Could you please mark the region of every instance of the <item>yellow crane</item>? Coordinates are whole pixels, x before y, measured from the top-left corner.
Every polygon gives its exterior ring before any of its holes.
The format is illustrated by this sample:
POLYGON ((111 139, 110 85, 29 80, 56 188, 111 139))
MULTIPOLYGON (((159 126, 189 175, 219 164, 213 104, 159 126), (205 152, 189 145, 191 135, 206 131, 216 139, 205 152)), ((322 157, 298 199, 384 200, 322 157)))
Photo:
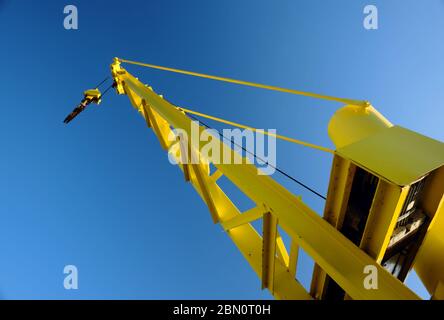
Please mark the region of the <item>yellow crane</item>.
MULTIPOLYGON (((140 113, 159 140, 162 147, 178 162, 186 180, 192 185, 207 205, 214 222, 220 224, 261 280, 262 288, 267 289, 278 299, 420 299, 403 283, 409 271, 414 268, 433 299, 444 299, 444 144, 399 126, 394 125, 376 110, 369 102, 328 96, 170 68, 115 58, 111 66, 113 85, 117 93, 127 95, 134 108, 140 113), (204 117, 230 125, 256 131, 254 128, 176 106, 165 99, 122 67, 122 63, 132 64, 210 79, 339 102, 344 105, 333 116, 328 126, 328 132, 337 150, 333 150, 298 140, 274 134, 275 137, 334 154, 323 217, 312 210, 303 201, 267 175, 259 175, 257 167, 246 159, 239 164, 212 163, 200 153, 201 148, 192 144, 188 139, 176 134, 173 129, 180 129, 191 137, 193 115, 204 117), (223 176, 227 178, 255 203, 255 207, 243 213, 238 209, 218 184, 218 179, 223 176), (303 249, 315 262, 310 291, 306 291, 296 278, 299 247, 303 249), (369 288, 364 283, 371 272, 378 283, 369 288), (280 234, 278 226, 291 238, 291 245, 287 247, 280 234), (256 231, 251 222, 262 219, 262 234, 256 231), (197 162, 181 161, 185 156, 197 158, 197 162), (210 163, 216 168, 210 173, 210 163)), ((64 121, 69 122, 90 103, 100 103, 103 94, 96 88, 87 91, 81 103, 64 121)), ((220 140, 222 152, 233 153, 232 146, 220 140)), ((205 130, 205 126, 198 126, 198 132, 205 130)))

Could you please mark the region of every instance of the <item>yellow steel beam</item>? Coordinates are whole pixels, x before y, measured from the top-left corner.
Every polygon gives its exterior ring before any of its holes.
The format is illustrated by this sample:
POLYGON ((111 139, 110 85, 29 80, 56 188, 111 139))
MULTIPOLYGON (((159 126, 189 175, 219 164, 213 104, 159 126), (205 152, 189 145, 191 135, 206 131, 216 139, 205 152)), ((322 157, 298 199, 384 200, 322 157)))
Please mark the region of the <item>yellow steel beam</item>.
MULTIPOLYGON (((209 178, 202 169, 202 163, 193 163, 191 160, 191 167, 195 175, 200 189, 211 214, 213 222, 218 224, 219 218, 215 204, 213 199, 208 188, 208 182, 209 178)), ((190 147, 191 153, 191 158, 193 157, 193 153, 196 152, 192 147, 190 147)))
POLYGON ((184 174, 185 181, 189 181, 190 179, 189 167, 190 157, 190 151, 189 144, 186 138, 186 137, 180 135, 176 138, 178 138, 180 147, 180 157, 181 161, 180 164, 182 165, 184 174))
POLYGON ((150 118, 150 123, 152 124, 153 130, 157 136, 163 149, 168 149, 168 143, 166 139, 165 140, 165 135, 162 131, 162 123, 167 121, 165 121, 158 116, 156 114, 146 102, 143 98, 142 101, 142 107, 144 111, 144 114, 148 115, 149 120, 150 118))
POLYGON ((146 112, 144 107, 142 107, 141 106, 140 111, 145 120, 148 127, 151 128, 152 126, 148 115, 147 112, 146 112))
POLYGON ((444 242, 443 238, 444 230, 444 166, 433 172, 425 187, 424 193, 426 196, 421 201, 423 204, 425 212, 431 220, 427 233, 415 259, 414 264, 415 270, 430 294, 436 299, 444 299, 444 242))
POLYGON ((401 211, 409 190, 409 186, 407 186, 402 188, 380 179, 376 191, 367 221, 366 227, 359 246, 379 263, 381 263, 387 248, 398 218, 401 211))
POLYGON ((279 258, 288 269, 289 263, 289 255, 281 235, 279 231, 277 231, 276 244, 277 252, 277 254, 278 260, 279 258))
POLYGON ((231 126, 249 130, 255 132, 265 135, 269 136, 285 141, 301 145, 307 147, 334 154, 334 151, 328 148, 317 145, 300 140, 280 135, 269 132, 249 126, 244 125, 205 114, 188 109, 181 107, 180 109, 186 113, 195 115, 212 120, 218 122, 230 125, 231 126))
POLYGON ((274 288, 274 280, 276 251, 276 247, 277 227, 278 221, 276 217, 270 212, 265 212, 263 218, 263 237, 262 260, 262 289, 268 288, 273 294, 274 288))
MULTIPOLYGON (((329 181, 328 194, 324 210, 323 218, 336 229, 340 229, 342 226, 352 185, 354 175, 356 170, 356 166, 351 161, 335 155, 333 159, 332 167, 329 181)), ((315 264, 312 279, 310 291, 311 295, 319 299, 323 299, 327 277, 325 271, 320 268, 319 265, 315 264)))
MULTIPOLYGON (((367 255, 327 222, 320 217, 299 199, 267 175, 258 175, 258 169, 252 164, 246 162, 237 165, 223 164, 213 164, 247 196, 256 203, 264 203, 273 213, 278 220, 282 229, 304 249, 314 260, 330 276, 354 299, 418 299, 418 296, 378 265, 367 255), (378 290, 368 290, 364 288, 363 283, 365 277, 364 268, 369 265, 375 265, 378 272, 379 286, 378 290)), ((179 128, 191 135, 191 119, 182 113, 175 107, 154 92, 150 90, 142 83, 115 63, 112 68, 117 81, 122 82, 137 95, 148 102, 151 108, 156 111, 159 117, 175 128, 179 128)), ((253 237, 251 225, 247 224, 231 230, 228 233, 257 273, 261 274, 261 259, 251 258, 253 249, 258 250, 261 246, 262 240, 260 236, 253 241, 247 237, 253 237)), ((304 296, 299 283, 295 280, 288 282, 283 280, 292 279, 286 266, 276 259, 275 264, 274 293, 277 298, 294 298, 304 296)), ((210 179, 204 179, 202 183, 195 183, 196 177, 192 174, 193 185, 202 196, 207 188, 208 195, 213 199, 218 209, 217 213, 221 222, 225 221, 223 216, 227 209, 217 205, 217 198, 222 196, 213 185, 217 185, 210 179)), ((221 141, 222 149, 228 154, 232 152, 231 147, 221 141)), ((238 209, 231 216, 236 216, 238 209)), ((198 130, 205 130, 201 126, 198 130)))
POLYGON ((260 206, 257 206, 253 208, 230 220, 226 221, 222 223, 222 227, 227 231, 247 223, 250 223, 263 217, 264 212, 264 208, 260 206))
POLYGON ((443 281, 439 281, 437 284, 432 296, 432 300, 444 300, 444 283, 443 281))
POLYGON ((297 265, 298 259, 299 247, 296 241, 292 240, 290 249, 289 262, 288 266, 288 270, 292 277, 295 278, 296 276, 297 265))
POLYGON ((150 68, 155 69, 188 75, 209 79, 241 85, 275 91, 305 96, 320 99, 329 100, 362 107, 366 107, 371 104, 367 101, 344 98, 335 97, 297 90, 250 82, 229 78, 211 75, 189 71, 171 68, 129 60, 116 58, 116 61, 131 64, 137 65, 150 68))
POLYGON ((211 179, 216 182, 217 180, 223 176, 223 174, 220 170, 216 170, 211 176, 211 179))
MULTIPOLYGON (((262 244, 263 240, 251 224, 246 223, 233 229, 227 230, 227 234, 232 240, 259 278, 261 278, 262 270, 262 244)), ((280 299, 309 300, 310 296, 298 281, 291 277, 286 268, 278 259, 275 264, 275 289, 273 294, 275 298, 280 299)), ((222 225, 241 216, 240 212, 223 191, 213 179, 208 179, 207 187, 216 206, 219 219, 222 225)), ((193 171, 190 171, 190 180, 191 184, 202 198, 204 200, 203 196, 195 175, 193 171)), ((177 162, 180 156, 179 154, 174 154, 177 162)), ((183 171, 183 166, 178 167, 183 171)))

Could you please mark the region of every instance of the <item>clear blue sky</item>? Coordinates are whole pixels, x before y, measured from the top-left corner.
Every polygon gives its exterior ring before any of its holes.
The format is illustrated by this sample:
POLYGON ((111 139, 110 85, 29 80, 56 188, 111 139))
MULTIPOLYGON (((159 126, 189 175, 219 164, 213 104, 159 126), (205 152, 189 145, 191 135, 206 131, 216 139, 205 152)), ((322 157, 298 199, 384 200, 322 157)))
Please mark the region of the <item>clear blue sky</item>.
MULTIPOLYGON (((345 97, 368 99, 393 122, 442 141, 444 137, 442 102, 444 98, 444 2, 439 0, 417 1, 409 0, 371 1, 379 7, 379 31, 366 31, 362 26, 364 1, 179 1, 74 1, 79 10, 79 31, 66 31, 63 26, 63 1, 0 1, 1 79, 0 156, 0 298, 236 298, 255 299, 270 298, 269 294, 260 290, 260 282, 220 227, 212 224, 207 208, 176 168, 170 165, 153 134, 125 97, 109 94, 99 107, 92 107, 66 128, 61 121, 80 100, 83 90, 93 86, 107 75, 114 56, 174 67, 345 97), (63 289, 63 266, 75 264, 79 270, 79 291, 63 289)), ((327 135, 328 120, 340 105, 332 103, 133 67, 128 69, 177 104, 261 128, 276 128, 279 133, 333 147, 327 135)), ((326 194, 331 158, 318 152, 278 142, 277 165, 326 194)), ((324 204, 295 185, 276 176, 278 180, 321 213, 324 204)), ((304 257, 297 276, 306 287, 311 275, 311 262, 304 257)), ((424 297, 424 290, 413 277, 408 283, 424 297)))

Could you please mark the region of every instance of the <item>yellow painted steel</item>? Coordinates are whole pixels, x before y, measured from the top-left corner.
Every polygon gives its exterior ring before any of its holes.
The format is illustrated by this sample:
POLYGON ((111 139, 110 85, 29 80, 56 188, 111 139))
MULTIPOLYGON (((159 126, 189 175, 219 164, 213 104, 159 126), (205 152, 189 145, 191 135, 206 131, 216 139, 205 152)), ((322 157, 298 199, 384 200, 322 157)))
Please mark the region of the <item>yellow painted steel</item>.
MULTIPOLYGON (((336 229, 340 229, 342 226, 349 197, 356 166, 350 161, 334 155, 328 190, 328 194, 324 210, 323 218, 336 229)), ((317 299, 322 299, 324 296, 325 285, 327 280, 327 275, 325 271, 316 264, 315 263, 310 290, 310 294, 317 299)))
POLYGON ((219 178, 223 176, 223 174, 220 170, 216 170, 211 177, 212 180, 216 182, 219 178))
POLYGON ((389 182, 399 186, 406 186, 416 181, 444 164, 444 144, 436 140, 424 136, 404 128, 397 126, 382 129, 376 133, 354 143, 339 148, 335 151, 339 156, 352 161, 369 172, 389 182))
POLYGON ((226 232, 234 228, 238 227, 247 223, 250 223, 263 217, 264 211, 265 210, 261 207, 255 207, 251 209, 232 219, 228 221, 223 222, 222 225, 226 232))
POLYGON ((101 100, 101 93, 97 88, 95 89, 90 89, 85 91, 84 94, 85 99, 92 101, 97 104, 100 104, 101 100))
MULTIPOLYGON (((297 197, 268 176, 258 174, 258 169, 244 159, 244 163, 235 165, 214 163, 216 168, 258 206, 265 206, 294 243, 312 257, 317 264, 354 299, 418 299, 417 295, 377 264, 373 259, 352 243, 329 223, 320 217, 297 197), (379 290, 366 290, 363 283, 365 277, 364 268, 369 265, 375 265, 379 275, 379 290)), ((191 119, 122 68, 118 60, 111 66, 113 77, 117 84, 117 93, 129 93, 140 98, 145 109, 151 109, 152 114, 145 112, 141 114, 147 116, 154 129, 154 121, 166 123, 165 130, 157 130, 158 138, 166 140, 171 131, 170 126, 182 129, 191 137, 191 119)), ((217 220, 222 224, 242 215, 209 174, 208 163, 205 159, 197 165, 201 167, 190 170, 190 182, 203 199, 209 204, 210 197, 215 208, 213 214, 217 215, 217 220)), ((227 233, 256 273, 262 280, 264 262, 262 256, 265 241, 255 230, 249 222, 227 231, 227 233)), ((294 277, 294 273, 289 271, 286 263, 273 257, 274 269, 273 274, 267 273, 268 279, 273 278, 273 295, 280 299, 311 299, 311 297, 294 277)), ((169 148, 169 152, 179 159, 181 148, 169 148)), ((230 146, 221 141, 222 150, 228 153, 232 152, 230 146)), ((203 126, 199 128, 200 132, 204 130, 203 126)))
POLYGON ((177 139, 180 145, 180 156, 182 167, 182 168, 184 175, 185 181, 190 181, 190 169, 188 164, 190 160, 189 158, 190 152, 190 146, 186 138, 182 136, 178 135, 177 139))
POLYGON ((166 133, 169 132, 169 126, 167 122, 163 119, 148 105, 146 103, 143 99, 142 102, 142 107, 143 113, 147 115, 150 122, 152 126, 154 132, 158 138, 161 145, 164 150, 168 149, 168 142, 166 138, 166 133))
POLYGON ((376 191, 367 221, 367 226, 365 229, 360 245, 360 247, 379 263, 381 263, 389 243, 390 239, 407 196, 409 190, 409 186, 403 187, 399 187, 380 179, 376 191))
POLYGON ((328 134, 338 149, 357 141, 364 139, 364 138, 374 134, 382 129, 389 128, 393 125, 381 114, 373 107, 370 105, 364 108, 353 105, 346 105, 338 110, 332 117, 328 126, 328 134))
POLYGON ((426 198, 422 199, 423 204, 427 214, 432 217, 432 221, 428 229, 427 233, 414 262, 414 268, 427 289, 434 299, 444 299, 444 197, 442 196, 444 192, 444 167, 442 167, 434 173, 426 186, 428 192, 426 198))
POLYGON ((276 242, 277 254, 277 258, 281 260, 284 265, 288 268, 289 268, 289 254, 286 247, 283 239, 279 231, 277 231, 276 242))
POLYGON ((277 231, 278 221, 277 217, 270 212, 265 212, 263 218, 263 235, 262 258, 262 273, 261 277, 262 283, 262 289, 268 288, 272 294, 274 291, 274 282, 276 249, 276 245, 277 231))
POLYGON ((182 110, 186 113, 195 115, 222 123, 230 125, 236 127, 245 129, 262 134, 286 141, 305 146, 311 148, 330 153, 334 154, 334 151, 328 148, 320 146, 310 143, 292 138, 262 130, 248 126, 237 123, 212 116, 181 107, 180 106, 180 110, 182 110))
POLYGON ((297 265, 298 259, 299 247, 296 241, 292 241, 291 243, 290 250, 288 267, 288 271, 294 279, 295 275, 296 277, 297 265))
MULTIPOLYGON (((360 247, 379 263, 382 261, 399 215, 411 185, 427 176, 425 188, 419 201, 419 206, 431 221, 424 239, 414 260, 414 267, 428 291, 435 298, 441 296, 441 285, 444 281, 444 144, 440 142, 401 127, 393 125, 372 107, 362 108, 354 106, 345 106, 336 112, 329 124, 329 134, 338 149, 335 155, 324 217, 334 226, 340 229, 344 215, 344 207, 348 201, 347 196, 350 192, 350 182, 353 178, 353 168, 358 166, 379 178, 378 186, 375 194, 361 242, 360 247)), ((322 297, 325 274, 320 268, 316 266, 313 278, 311 294, 318 298, 322 297)))
POLYGON ((444 282, 440 281, 439 281, 435 289, 431 298, 434 300, 444 300, 444 282))
POLYGON ((268 85, 251 82, 229 78, 210 75, 206 74, 183 70, 166 67, 150 64, 134 61, 124 59, 116 58, 118 62, 141 66, 150 68, 182 74, 203 78, 236 84, 264 89, 269 90, 287 93, 304 96, 320 99, 334 101, 357 106, 364 107, 369 106, 369 102, 361 100, 350 99, 346 98, 342 98, 308 92, 268 85))

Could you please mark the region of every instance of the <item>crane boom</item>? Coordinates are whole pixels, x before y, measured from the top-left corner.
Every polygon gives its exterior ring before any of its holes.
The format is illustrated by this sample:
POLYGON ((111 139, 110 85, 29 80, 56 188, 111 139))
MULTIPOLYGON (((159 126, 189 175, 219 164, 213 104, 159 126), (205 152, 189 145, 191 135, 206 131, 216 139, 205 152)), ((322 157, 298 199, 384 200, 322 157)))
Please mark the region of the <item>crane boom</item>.
MULTIPOLYGON (((388 272, 368 254, 357 246, 331 224, 320 216, 294 195, 281 185, 268 176, 257 174, 257 168, 246 160, 236 165, 214 163, 216 171, 210 175, 209 162, 204 159, 196 164, 178 164, 187 179, 208 206, 214 222, 222 226, 262 282, 262 288, 267 288, 277 299, 314 299, 295 278, 298 247, 302 248, 328 276, 332 278, 352 299, 418 299, 418 296, 388 272), (256 207, 246 212, 241 212, 216 182, 222 175, 227 178, 255 203, 256 207), (379 286, 378 290, 368 290, 362 285, 366 275, 364 271, 369 264, 378 270, 379 286), (279 236, 278 225, 291 237, 292 245, 289 253, 279 236), (258 219, 262 219, 263 229, 262 234, 258 233, 250 223, 258 219)), ((181 110, 164 99, 151 88, 141 82, 122 67, 118 58, 110 65, 117 93, 127 95, 132 105, 144 118, 159 140, 163 149, 168 150, 171 144, 168 138, 173 132, 171 128, 179 128, 191 135, 192 120, 181 110)), ((181 140, 181 148, 172 156, 180 158, 180 151, 190 147, 189 141, 181 140)), ((232 152, 231 147, 221 140, 223 151, 232 152)), ((200 148, 192 148, 191 153, 199 153, 200 148)))
POLYGON ((420 298, 403 283, 413 267, 433 299, 444 299, 444 171, 444 143, 392 124, 367 101, 341 98, 170 68, 115 58, 111 66, 113 84, 102 93, 97 88, 85 91, 81 104, 64 120, 68 123, 91 103, 100 103, 102 97, 113 87, 118 94, 127 96, 133 106, 143 117, 158 139, 161 146, 182 171, 185 180, 191 184, 207 205, 214 223, 220 224, 260 279, 262 289, 268 289, 276 299, 416 299, 420 298), (280 135, 176 106, 121 67, 121 62, 209 79, 344 103, 346 104, 335 113, 329 122, 328 131, 336 150, 280 135), (320 216, 295 195, 260 170, 228 142, 223 134, 211 135, 211 142, 226 159, 235 159, 235 163, 217 161, 205 151, 206 142, 192 137, 210 134, 204 130, 210 126, 195 120, 194 115, 333 154, 333 159, 327 198, 234 142, 234 144, 325 200, 324 215, 320 216), (299 249, 303 249, 315 262, 309 293, 301 284, 296 276, 299 249), (224 191, 218 182, 223 175, 254 203, 254 207, 242 212, 224 191), (258 232, 252 224, 257 221, 262 222, 262 230, 258 232), (290 238, 289 246, 284 242, 282 232, 290 238))

